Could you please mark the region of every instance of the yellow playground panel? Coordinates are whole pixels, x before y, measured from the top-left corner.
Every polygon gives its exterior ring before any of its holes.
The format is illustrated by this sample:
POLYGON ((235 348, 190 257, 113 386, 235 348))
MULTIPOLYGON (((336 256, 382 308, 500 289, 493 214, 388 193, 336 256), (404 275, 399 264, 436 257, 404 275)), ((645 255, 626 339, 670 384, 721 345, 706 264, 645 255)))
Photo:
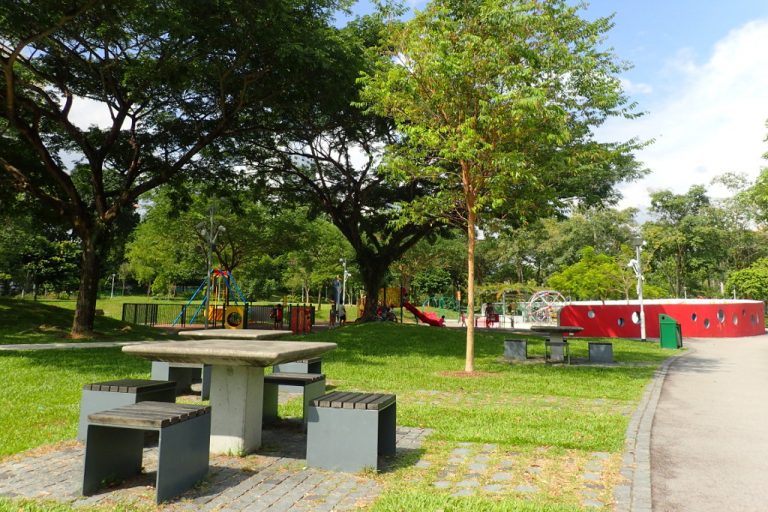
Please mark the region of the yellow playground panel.
MULTIPOLYGON (((386 306, 393 305, 396 307, 400 307, 400 287, 388 287, 379 289, 377 301, 381 304, 388 305, 386 306)), ((362 295, 359 299, 357 304, 358 318, 362 317, 364 310, 367 298, 366 296, 362 295)))

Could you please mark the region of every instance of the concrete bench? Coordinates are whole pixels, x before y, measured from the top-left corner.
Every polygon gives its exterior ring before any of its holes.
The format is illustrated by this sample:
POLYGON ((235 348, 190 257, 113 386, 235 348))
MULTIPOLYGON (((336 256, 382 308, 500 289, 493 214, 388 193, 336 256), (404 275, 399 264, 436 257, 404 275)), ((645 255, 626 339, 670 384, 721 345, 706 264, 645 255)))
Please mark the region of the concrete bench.
POLYGON ((312 358, 308 359, 300 360, 273 365, 273 373, 307 373, 322 374, 322 362, 321 358, 312 358))
POLYGON ((158 468, 156 474, 156 503, 165 501, 183 492, 207 475, 209 466, 210 427, 211 423, 210 407, 162 402, 146 401, 90 414, 88 420, 82 491, 83 495, 91 495, 98 491, 106 482, 124 479, 141 473, 142 467, 144 431, 158 431, 158 468))
POLYGON ((588 342, 589 357, 589 361, 595 363, 614 363, 613 354, 613 346, 611 342, 588 342))
POLYGON ((527 360, 527 339, 511 339, 504 341, 504 358, 507 360, 527 360))
POLYGON ((267 422, 277 420, 278 394, 279 390, 288 389, 293 391, 298 387, 302 388, 303 392, 303 414, 304 422, 306 425, 308 414, 308 408, 311 401, 321 396, 325 393, 326 382, 325 376, 321 374, 308 373, 280 372, 264 376, 263 422, 267 422))
POLYGON ((127 379, 118 380, 87 384, 83 386, 80 408, 80 412, 77 439, 83 443, 86 439, 88 415, 121 406, 144 401, 175 402, 176 398, 176 383, 162 380, 127 379))
POLYGON ((396 396, 391 394, 383 394, 332 392, 312 401, 308 411, 307 466, 347 472, 356 472, 369 468, 378 469, 378 455, 396 455, 396 396))
MULTIPOLYGON (((273 373, 299 373, 322 374, 322 363, 321 358, 313 358, 309 359, 300 360, 273 365, 273 373)), ((280 385, 279 391, 286 392, 293 391, 286 385, 280 385)))
POLYGON ((177 396, 189 392, 193 383, 201 383, 201 399, 206 400, 210 398, 210 390, 212 370, 211 365, 206 365, 195 363, 165 362, 157 361, 152 361, 151 376, 152 380, 167 380, 176 382, 176 392, 177 396))

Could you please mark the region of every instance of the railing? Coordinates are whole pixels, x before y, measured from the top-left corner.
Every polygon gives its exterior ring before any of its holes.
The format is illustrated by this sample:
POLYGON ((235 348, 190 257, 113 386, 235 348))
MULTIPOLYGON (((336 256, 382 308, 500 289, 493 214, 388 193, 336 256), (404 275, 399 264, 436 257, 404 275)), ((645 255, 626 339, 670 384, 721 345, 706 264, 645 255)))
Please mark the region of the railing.
MULTIPOLYGON (((176 326, 180 327, 193 326, 203 326, 205 322, 203 311, 200 311, 195 315, 198 305, 146 303, 142 304, 134 303, 124 303, 122 310, 122 320, 129 323, 148 326, 176 326)), ((220 321, 215 323, 221 325, 220 321)))
MULTIPOLYGON (((205 325, 204 310, 196 304, 128 303, 124 303, 122 310, 122 320, 129 323, 148 326, 187 327, 191 326, 200 327, 205 325)), ((249 305, 246 312, 247 323, 246 328, 280 329, 290 329, 293 309, 296 305, 288 304, 283 310, 282 319, 276 323, 271 315, 274 305, 249 305)), ((209 320, 209 327, 216 327, 220 328, 224 326, 223 307, 219 305, 209 320)), ((315 308, 311 305, 311 322, 314 326, 315 318, 315 308)))

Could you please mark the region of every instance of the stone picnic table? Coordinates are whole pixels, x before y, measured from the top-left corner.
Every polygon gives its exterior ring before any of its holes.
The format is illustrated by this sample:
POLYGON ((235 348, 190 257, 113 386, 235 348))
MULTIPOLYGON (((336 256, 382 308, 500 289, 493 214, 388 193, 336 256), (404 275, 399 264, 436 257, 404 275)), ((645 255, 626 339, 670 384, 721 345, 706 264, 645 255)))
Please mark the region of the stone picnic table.
POLYGON ((316 357, 337 347, 336 343, 318 342, 219 339, 196 339, 194 340, 138 344, 123 347, 123 352, 154 361, 207 364, 212 366, 210 399, 211 409, 211 453, 242 454, 258 449, 261 444, 264 383, 264 367, 287 362, 316 357))
POLYGON ((551 360, 557 362, 563 362, 565 359, 565 349, 567 342, 563 335, 571 335, 582 331, 584 327, 576 326, 564 326, 542 325, 532 325, 530 328, 531 331, 547 334, 550 338, 549 343, 551 350, 551 360))

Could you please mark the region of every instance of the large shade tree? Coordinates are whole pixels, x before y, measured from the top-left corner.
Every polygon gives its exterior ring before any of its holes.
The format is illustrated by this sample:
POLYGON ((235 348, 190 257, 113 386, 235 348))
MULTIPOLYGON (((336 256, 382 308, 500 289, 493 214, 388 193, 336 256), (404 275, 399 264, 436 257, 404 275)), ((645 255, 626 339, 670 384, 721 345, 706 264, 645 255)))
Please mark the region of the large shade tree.
POLYGON ((270 133, 284 106, 302 102, 308 75, 318 79, 315 68, 322 60, 325 46, 334 44, 328 21, 336 0, 217 0, 150 2, 135 0, 112 2, 104 0, 42 0, 34 2, 0 2, 0 137, 15 144, 0 145, 0 172, 7 174, 16 187, 31 194, 69 222, 82 245, 81 279, 72 333, 78 336, 92 331, 99 272, 105 253, 115 239, 116 223, 126 209, 131 209, 139 197, 162 184, 211 172, 224 173, 228 168, 220 165, 220 143, 245 133, 270 133), (81 116, 86 109, 99 111, 102 122, 88 125, 81 116), (80 185, 72 178, 72 162, 78 162, 87 175, 80 185), (36 165, 26 165, 29 154, 35 155, 36 165))
MULTIPOLYGON (((632 116, 632 105, 628 105, 617 76, 625 68, 601 42, 612 23, 608 18, 587 21, 579 16, 579 7, 572 7, 562 0, 523 1, 519 0, 435 0, 408 22, 392 27, 376 71, 365 78, 365 96, 373 111, 396 119, 402 142, 393 152, 388 168, 397 179, 428 179, 439 185, 440 191, 407 210, 412 213, 430 212, 458 222, 466 229, 468 240, 468 303, 474 304, 475 252, 478 227, 486 227, 489 220, 503 218, 516 225, 564 208, 575 199, 582 204, 598 203, 614 196, 613 187, 619 181, 636 177, 640 172, 631 153, 637 142, 603 143, 596 141, 593 130, 609 116, 632 116)), ((474 319, 470 307, 467 334, 465 371, 474 370, 474 319)))
MULTIPOLYGON (((444 224, 438 217, 426 215, 414 222, 395 225, 393 220, 401 202, 408 203, 435 192, 435 186, 428 182, 390 182, 380 170, 383 148, 393 140, 394 126, 391 119, 366 112, 360 105, 358 77, 361 71, 370 70, 374 62, 366 49, 379 41, 383 27, 380 16, 374 15, 357 19, 339 32, 340 44, 325 57, 326 72, 334 78, 324 82, 314 80, 314 96, 305 103, 296 106, 272 139, 260 139, 236 149, 238 153, 248 155, 251 165, 270 174, 275 193, 285 202, 311 205, 313 211, 325 215, 339 230, 351 245, 367 298, 362 320, 376 319, 378 292, 387 279, 390 266, 418 242, 440 231, 444 224)), ((342 247, 336 246, 323 249, 329 253, 341 256, 342 247)))

